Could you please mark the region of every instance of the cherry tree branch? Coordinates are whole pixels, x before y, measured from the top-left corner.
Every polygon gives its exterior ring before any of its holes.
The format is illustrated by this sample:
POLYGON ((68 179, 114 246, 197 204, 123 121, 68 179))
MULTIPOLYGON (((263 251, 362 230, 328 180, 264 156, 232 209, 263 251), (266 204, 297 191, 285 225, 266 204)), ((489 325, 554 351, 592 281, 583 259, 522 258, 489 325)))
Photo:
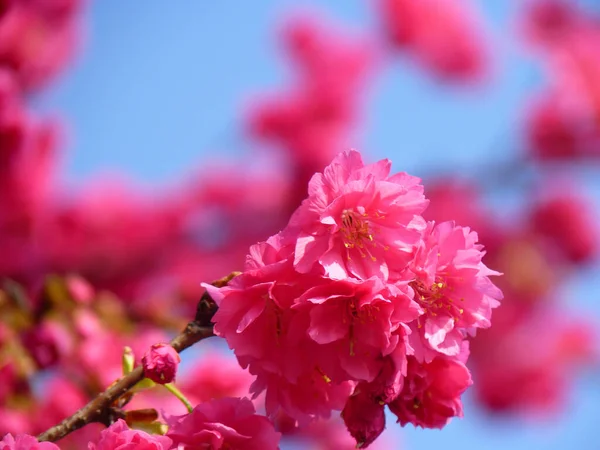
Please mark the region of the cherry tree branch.
MULTIPOLYGON (((81 428, 89 423, 98 422, 108 426, 120 418, 125 416, 118 404, 119 399, 129 392, 134 386, 144 378, 143 366, 137 366, 128 374, 119 379, 87 404, 71 416, 41 434, 37 438, 39 442, 46 441, 54 442, 81 428)), ((214 335, 213 331, 212 318, 217 309, 215 303, 206 292, 198 303, 195 319, 191 321, 181 333, 172 340, 170 344, 176 351, 180 353, 198 342, 214 335)), ((239 272, 235 272, 211 284, 218 287, 226 285, 239 272)))

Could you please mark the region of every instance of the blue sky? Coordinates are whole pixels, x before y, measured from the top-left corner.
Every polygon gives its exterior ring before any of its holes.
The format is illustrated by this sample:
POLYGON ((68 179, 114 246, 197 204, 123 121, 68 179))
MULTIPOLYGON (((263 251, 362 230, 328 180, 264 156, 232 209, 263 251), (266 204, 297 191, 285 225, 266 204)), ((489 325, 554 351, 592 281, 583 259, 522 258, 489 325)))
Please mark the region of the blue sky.
MULTIPOLYGON (((130 174, 146 184, 154 186, 176 180, 193 165, 212 158, 233 157, 244 149, 239 139, 240 105, 253 94, 272 89, 286 82, 286 66, 278 50, 275 31, 282 13, 314 9, 357 30, 373 28, 376 22, 370 6, 374 1, 356 0, 299 1, 277 0, 211 2, 187 0, 169 3, 161 2, 98 0, 91 2, 86 14, 87 34, 80 57, 54 87, 35 100, 39 110, 59 112, 70 127, 64 170, 73 186, 95 174, 120 171, 130 174)), ((509 159, 519 149, 518 126, 524 98, 542 88, 540 72, 507 37, 511 19, 519 1, 511 0, 479 0, 498 50, 495 74, 491 85, 470 91, 438 85, 401 56, 379 77, 368 107, 368 121, 356 145, 372 159, 389 156, 397 169, 423 176, 433 171, 478 171, 482 166, 509 159)), ((467 401, 465 419, 451 423, 443 432, 407 429, 402 433, 406 448, 418 450, 442 446, 448 450, 492 449, 596 449, 600 446, 592 441, 600 403, 598 384, 591 379, 578 384, 570 409, 561 420, 532 426, 516 421, 490 420, 467 401)), ((600 290, 591 270, 586 282, 597 285, 586 292, 574 282, 571 291, 581 294, 583 307, 597 315, 596 293, 600 290)))

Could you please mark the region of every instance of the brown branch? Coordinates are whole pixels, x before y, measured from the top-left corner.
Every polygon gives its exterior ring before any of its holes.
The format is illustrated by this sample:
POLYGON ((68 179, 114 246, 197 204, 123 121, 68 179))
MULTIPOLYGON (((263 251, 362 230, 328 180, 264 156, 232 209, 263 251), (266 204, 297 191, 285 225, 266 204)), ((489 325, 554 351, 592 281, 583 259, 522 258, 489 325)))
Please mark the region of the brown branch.
MULTIPOLYGON (((118 419, 123 417, 123 413, 116 405, 118 400, 144 378, 143 367, 138 365, 133 371, 119 379, 85 406, 59 424, 40 434, 37 438, 40 442, 45 441, 55 442, 76 430, 92 422, 99 422, 108 426, 118 419)), ((170 342, 171 346, 179 353, 200 341, 213 335, 212 318, 217 309, 216 305, 206 292, 198 304, 195 320, 189 323, 183 331, 170 342)), ((219 287, 227 284, 237 273, 232 274, 211 284, 219 287)))

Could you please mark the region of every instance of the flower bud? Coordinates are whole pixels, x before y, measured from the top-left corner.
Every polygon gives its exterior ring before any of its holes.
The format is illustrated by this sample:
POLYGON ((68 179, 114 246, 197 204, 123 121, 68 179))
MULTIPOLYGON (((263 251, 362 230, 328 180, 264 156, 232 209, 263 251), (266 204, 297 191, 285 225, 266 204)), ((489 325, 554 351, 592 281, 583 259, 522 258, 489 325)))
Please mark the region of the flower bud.
POLYGON ((173 347, 167 344, 160 343, 154 344, 144 356, 142 362, 145 376, 158 384, 166 384, 174 381, 178 365, 181 359, 179 355, 173 347))
POLYGON ((357 443, 357 448, 366 448, 385 430, 385 415, 384 406, 374 400, 365 392, 360 392, 351 396, 348 400, 341 414, 348 430, 357 443))
POLYGON ((126 346, 123 353, 122 360, 123 375, 126 375, 132 372, 135 366, 135 357, 133 351, 130 347, 126 346))

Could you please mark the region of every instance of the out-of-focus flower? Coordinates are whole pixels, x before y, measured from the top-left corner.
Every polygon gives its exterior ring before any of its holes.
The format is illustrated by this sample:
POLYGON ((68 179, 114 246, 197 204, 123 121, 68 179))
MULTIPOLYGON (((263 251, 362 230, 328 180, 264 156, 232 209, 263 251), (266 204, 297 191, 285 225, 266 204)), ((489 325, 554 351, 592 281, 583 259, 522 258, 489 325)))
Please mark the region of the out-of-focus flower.
POLYGON ((23 434, 32 432, 32 419, 29 412, 12 407, 11 408, 5 407, 0 407, 0 436, 6 433, 23 434))
MULTIPOLYGON (((481 405, 494 412, 518 414, 531 417, 546 417, 562 411, 568 396, 568 389, 573 380, 574 373, 580 368, 597 364, 599 355, 594 324, 585 320, 575 319, 566 315, 554 306, 543 308, 541 304, 537 310, 503 319, 502 315, 506 313, 503 306, 493 327, 485 331, 474 341, 472 357, 469 362, 475 377, 474 389, 477 400, 481 405)), ((509 299, 506 305, 514 304, 517 300, 509 299)))
POLYGON ((425 67, 442 80, 459 81, 471 81, 479 79, 488 72, 489 57, 484 34, 472 2, 466 1, 458 3, 452 0, 381 0, 379 4, 381 20, 386 34, 391 44, 401 50, 407 51, 425 67))
POLYGON ((65 277, 65 281, 67 289, 72 299, 79 303, 85 304, 89 304, 92 300, 95 294, 94 289, 88 281, 83 278, 79 276, 73 275, 65 277))
POLYGON ((528 110, 526 121, 526 131, 529 148, 533 156, 542 161, 547 160, 565 160, 595 155, 600 147, 600 132, 595 127, 586 111, 573 105, 565 104, 557 95, 547 94, 545 96, 535 100, 528 110))
POLYGON ((160 384, 166 384, 174 381, 181 358, 175 349, 168 344, 155 344, 147 351, 142 360, 144 371, 144 376, 160 384))
POLYGON ((179 448, 209 448, 217 450, 229 448, 243 450, 277 450, 281 434, 275 431, 272 424, 266 417, 256 414, 252 402, 245 398, 223 398, 198 405, 190 414, 182 416, 171 418, 167 437, 173 440, 173 445, 179 448))
POLYGON ((597 224, 592 214, 593 207, 588 200, 573 190, 565 190, 563 185, 562 191, 538 200, 531 209, 530 218, 532 230, 548 239, 554 248, 559 250, 566 259, 574 263, 582 263, 590 260, 596 255, 598 248, 598 241, 597 224))
POLYGON ((47 216, 52 189, 51 181, 53 177, 57 155, 58 128, 55 123, 47 122, 39 123, 26 112, 16 81, 11 73, 0 67, 0 245, 5 256, 0 260, 0 274, 19 280, 37 281, 33 274, 39 270, 43 253, 36 241, 42 224, 47 216))
MULTIPOLYGON (((2 361, 2 365, 0 367, 0 405, 4 405, 6 401, 11 394, 17 381, 17 372, 15 367, 13 363, 9 362, 2 361)), ((0 348, 4 347, 0 341, 0 348)))
POLYGON ((36 438, 29 435, 21 434, 14 437, 10 434, 7 434, 0 442, 0 450, 60 450, 58 446, 52 443, 46 442, 38 442, 36 438))
POLYGON ((44 396, 38 400, 35 411, 32 415, 34 420, 36 432, 41 432, 55 425, 78 410, 86 404, 88 400, 86 393, 73 381, 65 377, 61 374, 48 381, 43 384, 44 396))
POLYGON ((284 93, 254 101, 248 113, 248 125, 251 136, 283 149, 290 159, 296 185, 300 194, 293 199, 294 207, 303 199, 306 182, 315 172, 320 170, 343 148, 349 147, 351 136, 355 133, 365 90, 365 82, 374 64, 373 50, 365 40, 334 31, 334 27, 311 19, 303 18, 294 20, 286 24, 282 36, 285 47, 296 69, 296 84, 284 93))
MULTIPOLYGON (((166 335, 157 328, 142 325, 134 329, 132 333, 125 333, 121 330, 110 329, 109 324, 102 323, 100 328, 95 327, 99 324, 92 322, 80 324, 80 327, 90 327, 90 329, 82 328, 80 332, 85 332, 93 331, 93 333, 82 336, 78 345, 71 365, 75 365, 74 370, 83 372, 90 383, 98 389, 104 389, 122 375, 122 349, 126 346, 130 346, 133 350, 134 355, 143 355, 154 343, 166 340, 166 335)), ((139 364, 141 358, 135 360, 139 364)))
POLYGON ((534 156, 541 160, 549 159, 598 156, 600 152, 600 92, 598 88, 600 77, 600 58, 596 49, 600 44, 600 27, 596 19, 570 2, 554 0, 542 0, 533 2, 524 16, 525 37, 533 43, 546 67, 551 82, 549 91, 535 101, 528 112, 527 132, 530 150, 534 156))
MULTIPOLYGON (((284 443, 288 442, 305 448, 309 448, 315 450, 353 450, 357 448, 357 440, 351 436, 343 421, 336 418, 326 420, 313 421, 305 426, 293 428, 284 435, 284 443)), ((394 438, 393 443, 381 436, 369 446, 374 450, 382 450, 392 448, 390 447, 398 448, 398 437, 394 438)))
POLYGON ((228 357, 215 352, 211 352, 202 355, 202 357, 178 379, 178 387, 190 400, 194 404, 225 397, 239 397, 247 395, 252 381, 252 377, 248 372, 241 369, 234 358, 228 357))
POLYGON ((72 338, 63 325, 55 321, 47 320, 36 325, 21 336, 22 343, 36 363, 40 369, 46 369, 58 363, 71 352, 73 345, 72 338))
POLYGON ((429 201, 429 205, 423 214, 426 219, 437 223, 451 221, 477 231, 478 236, 483 240, 487 248, 490 244, 489 239, 484 240, 482 236, 489 237, 491 225, 490 214, 484 206, 480 187, 473 182, 449 177, 431 179, 427 180, 425 193, 429 201))
POLYGON ((574 32, 585 24, 583 18, 579 13, 576 6, 572 2, 565 0, 529 0, 524 3, 526 7, 522 14, 523 20, 521 24, 525 37, 538 45, 547 45, 551 46, 557 44, 562 39, 574 32))
POLYGON ((564 276, 564 271, 561 267, 562 260, 559 254, 547 245, 539 234, 530 232, 520 227, 512 230, 503 229, 504 233, 496 242, 494 250, 490 254, 488 258, 492 265, 502 271, 505 275, 498 280, 499 287, 513 298, 517 297, 523 309, 527 304, 533 305, 553 294, 564 276))
POLYGON ((89 442, 95 443, 97 442, 102 431, 105 430, 105 426, 98 423, 91 423, 82 428, 71 433, 60 440, 60 450, 76 450, 87 449, 89 442))
POLYGON ((171 449, 172 441, 169 437, 149 434, 143 431, 135 430, 130 429, 124 420, 120 419, 101 433, 98 443, 89 443, 88 450, 167 450, 171 449))
POLYGON ((65 66, 76 46, 80 30, 79 21, 80 12, 83 2, 79 0, 56 0, 54 1, 5 1, 0 7, 0 66, 14 71, 21 85, 28 90, 40 87, 65 66))

